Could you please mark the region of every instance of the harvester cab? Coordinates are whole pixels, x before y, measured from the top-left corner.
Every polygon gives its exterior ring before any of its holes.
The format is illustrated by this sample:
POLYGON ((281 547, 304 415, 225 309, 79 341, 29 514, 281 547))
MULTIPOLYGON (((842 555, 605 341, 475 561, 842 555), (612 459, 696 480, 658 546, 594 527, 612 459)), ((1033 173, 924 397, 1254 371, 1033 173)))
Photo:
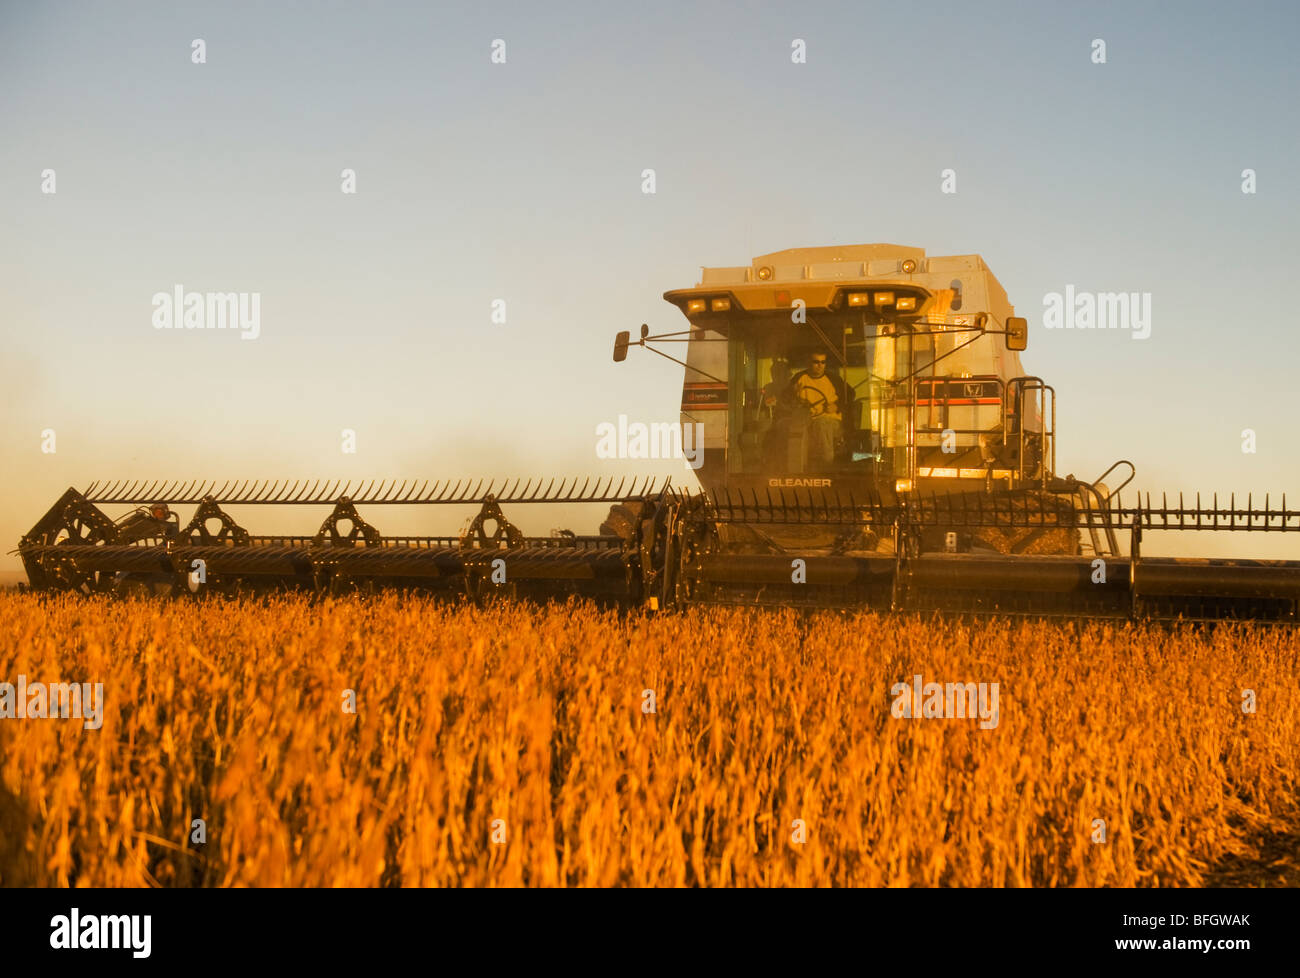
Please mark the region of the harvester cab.
MULTIPOLYGON (((705 488, 763 489, 802 486, 861 491, 957 490, 975 483, 1006 488, 1050 482, 1054 448, 1051 386, 1024 374, 1019 358, 1027 333, 1000 284, 978 255, 927 258, 923 249, 877 244, 788 250, 760 256, 748 267, 705 268, 699 285, 664 293, 691 324, 686 332, 651 335, 645 326, 637 345, 686 338, 686 373, 681 402, 681 422, 705 424, 705 462, 698 474, 705 488), (829 384, 808 383, 815 360, 824 363, 829 384), (817 428, 826 428, 832 437, 818 439, 817 428)), ((624 360, 631 336, 619 334, 614 360, 624 360)))
MULTIPOLYGON (((646 326, 635 344, 627 332, 616 338, 615 361, 624 359, 631 344, 654 350, 655 341, 686 341, 681 423, 704 425, 704 461, 696 473, 705 491, 789 498, 788 490, 811 489, 891 507, 920 495, 995 494, 1007 502, 1030 492, 1055 496, 1071 507, 1081 492, 1091 503, 1095 486, 1055 476, 1055 393, 1051 386, 1022 370, 1019 354, 1027 343, 1027 321, 1016 316, 1003 287, 979 255, 927 257, 924 249, 886 244, 790 249, 756 257, 749 266, 705 268, 698 285, 664 294, 688 319, 689 330, 652 336, 646 326)), ((1047 549, 1077 553, 1072 533, 1052 539, 1047 549)), ((1005 541, 982 541, 963 534, 963 542, 1005 549, 1005 541)))

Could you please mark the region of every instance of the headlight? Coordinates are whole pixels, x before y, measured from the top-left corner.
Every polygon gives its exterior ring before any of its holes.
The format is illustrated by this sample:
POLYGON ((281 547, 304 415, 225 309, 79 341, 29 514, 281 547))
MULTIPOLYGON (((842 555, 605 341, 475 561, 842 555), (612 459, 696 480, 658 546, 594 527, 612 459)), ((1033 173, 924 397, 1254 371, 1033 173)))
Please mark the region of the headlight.
POLYGON ((728 311, 731 307, 731 303, 730 298, 716 298, 712 300, 711 305, 712 311, 717 312, 728 311))
POLYGON ((901 312, 906 311, 914 311, 916 307, 916 298, 912 296, 907 297, 899 297, 896 303, 896 310, 901 312))
POLYGON ((877 306, 892 305, 895 300, 895 296, 893 292, 876 292, 874 295, 874 304, 877 306))
POLYGON ((848 293, 848 306, 861 306, 868 305, 870 300, 870 293, 848 293))
POLYGON ((705 299, 689 299, 686 305, 686 311, 688 315, 691 314, 704 312, 708 306, 705 299))

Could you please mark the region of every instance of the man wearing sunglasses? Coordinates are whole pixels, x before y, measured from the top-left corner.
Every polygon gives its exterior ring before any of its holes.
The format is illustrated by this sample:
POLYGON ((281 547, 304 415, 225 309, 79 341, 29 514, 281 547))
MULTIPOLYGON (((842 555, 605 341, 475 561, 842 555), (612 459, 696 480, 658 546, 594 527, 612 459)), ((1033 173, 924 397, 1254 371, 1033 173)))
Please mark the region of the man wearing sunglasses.
POLYGON ((827 373, 827 353, 815 350, 810 356, 808 368, 795 375, 791 381, 791 388, 796 398, 807 407, 809 415, 809 441, 808 456, 810 465, 816 468, 824 468, 830 465, 841 450, 844 440, 844 415, 853 402, 843 378, 827 373))

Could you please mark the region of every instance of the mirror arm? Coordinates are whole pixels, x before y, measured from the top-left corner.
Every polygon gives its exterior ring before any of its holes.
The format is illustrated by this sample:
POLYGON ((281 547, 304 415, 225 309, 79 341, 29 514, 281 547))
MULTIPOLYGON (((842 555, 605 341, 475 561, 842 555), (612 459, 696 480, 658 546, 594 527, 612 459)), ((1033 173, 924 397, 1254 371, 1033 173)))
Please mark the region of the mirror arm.
POLYGON ((642 343, 644 348, 688 369, 694 370, 704 376, 716 382, 729 386, 727 381, 710 374, 696 367, 642 343))

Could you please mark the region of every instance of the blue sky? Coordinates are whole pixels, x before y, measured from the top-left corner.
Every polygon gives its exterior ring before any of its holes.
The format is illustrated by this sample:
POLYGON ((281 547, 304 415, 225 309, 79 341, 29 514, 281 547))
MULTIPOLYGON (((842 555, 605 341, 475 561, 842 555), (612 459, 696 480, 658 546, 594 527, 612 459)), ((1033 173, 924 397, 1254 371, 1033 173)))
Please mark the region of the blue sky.
MULTIPOLYGON (((1286 307, 1300 246, 1295 113, 1297 8, 1288 4, 810 4, 494 5, 452 11, 421 4, 1 4, 0 32, 0 382, 5 392, 0 451, 10 488, 0 509, 0 538, 16 541, 65 487, 107 477, 383 477, 686 470, 594 458, 595 425, 617 418, 675 419, 682 371, 657 357, 609 362, 615 330, 684 325, 660 294, 696 282, 700 265, 744 265, 756 254, 792 247, 883 241, 985 257, 1032 328, 1024 365, 1057 387, 1060 470, 1092 478, 1120 456, 1134 460, 1143 489, 1300 493, 1294 328, 1286 307), (152 330, 151 295, 179 283, 198 291, 260 291, 262 336, 152 330), (1043 296, 1071 284, 1078 290, 1151 292, 1152 337, 1042 330, 1043 296), (339 452, 343 427, 358 431, 357 454, 339 452), (339 193, 343 168, 357 171, 358 194, 339 193), (641 194, 642 169, 656 169, 657 194, 641 194), (943 169, 957 171, 957 194, 939 192, 943 169), (807 64, 791 64, 792 39, 806 40, 807 64), (43 429, 57 431, 57 454, 40 453, 43 429), (41 171, 56 170, 57 194, 41 194, 41 171), (1241 429, 1256 430, 1257 453, 1241 453, 1241 429), (1258 193, 1240 192, 1244 168, 1257 171, 1258 193), (192 39, 205 39, 207 63, 191 63, 192 39), (489 320, 495 298, 507 300, 507 323, 489 320), (506 41, 506 64, 490 63, 493 39, 506 41), (1106 64, 1091 62, 1092 39, 1106 41, 1106 64)), ((1206 540, 1197 550, 1300 556, 1300 540, 1206 540)), ((526 530, 598 521, 586 513, 523 515, 526 530)), ((323 514, 312 511, 260 529, 315 527, 323 514)), ((441 531, 452 515, 418 513, 412 526, 441 531)))

